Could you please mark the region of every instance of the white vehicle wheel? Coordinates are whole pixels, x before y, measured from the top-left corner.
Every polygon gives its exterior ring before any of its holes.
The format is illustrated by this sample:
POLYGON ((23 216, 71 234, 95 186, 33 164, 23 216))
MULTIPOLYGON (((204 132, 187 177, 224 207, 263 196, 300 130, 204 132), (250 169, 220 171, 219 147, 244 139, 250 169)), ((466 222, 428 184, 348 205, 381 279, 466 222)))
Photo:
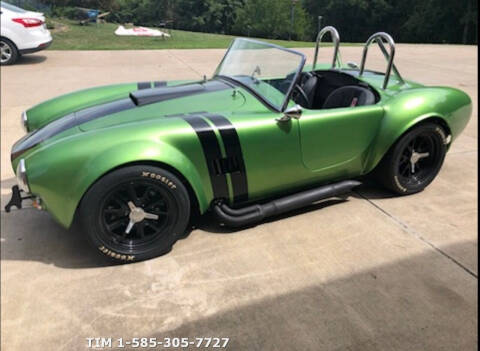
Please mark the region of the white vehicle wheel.
POLYGON ((5 38, 1 38, 0 41, 0 61, 1 65, 8 65, 12 64, 17 60, 18 56, 18 51, 15 45, 9 40, 5 38))

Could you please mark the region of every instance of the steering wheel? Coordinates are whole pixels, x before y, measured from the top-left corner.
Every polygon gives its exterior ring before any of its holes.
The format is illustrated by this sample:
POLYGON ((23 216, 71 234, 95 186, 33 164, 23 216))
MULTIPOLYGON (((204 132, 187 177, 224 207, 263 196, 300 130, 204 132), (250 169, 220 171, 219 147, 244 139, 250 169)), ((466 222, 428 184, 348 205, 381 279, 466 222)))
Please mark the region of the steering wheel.
POLYGON ((305 107, 306 106, 310 106, 310 102, 305 92, 299 84, 296 84, 294 87, 294 93, 297 92, 298 92, 303 99, 306 104, 298 103, 296 100, 298 96, 298 94, 294 94, 296 95, 292 99, 300 105, 305 107))
POLYGON ((292 96, 293 100, 298 103, 299 102, 295 101, 299 95, 300 95, 302 99, 303 99, 305 104, 299 103, 301 105, 305 107, 306 106, 310 106, 310 101, 307 95, 303 89, 302 86, 309 78, 313 76, 314 75, 310 72, 303 72, 299 81, 294 87, 294 92, 293 90, 292 96))

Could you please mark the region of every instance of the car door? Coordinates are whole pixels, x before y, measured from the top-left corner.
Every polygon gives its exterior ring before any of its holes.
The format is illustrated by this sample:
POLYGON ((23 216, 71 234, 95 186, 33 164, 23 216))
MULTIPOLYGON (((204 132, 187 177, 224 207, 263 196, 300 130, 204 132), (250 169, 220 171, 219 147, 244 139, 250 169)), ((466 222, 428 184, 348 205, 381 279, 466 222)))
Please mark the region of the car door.
POLYGON ((306 184, 311 176, 310 172, 304 167, 302 160, 299 137, 299 127, 295 120, 287 123, 277 121, 276 118, 281 118, 284 114, 270 111, 262 113, 245 113, 229 115, 228 119, 237 132, 241 146, 241 151, 245 164, 245 169, 248 185, 248 197, 249 201, 289 191, 299 186, 306 184))
POLYGON ((298 121, 299 125, 302 159, 306 168, 326 177, 335 177, 354 176, 362 173, 364 161, 368 150, 374 139, 380 126, 384 112, 382 105, 375 105, 319 110, 312 110, 304 109, 301 117, 298 121))

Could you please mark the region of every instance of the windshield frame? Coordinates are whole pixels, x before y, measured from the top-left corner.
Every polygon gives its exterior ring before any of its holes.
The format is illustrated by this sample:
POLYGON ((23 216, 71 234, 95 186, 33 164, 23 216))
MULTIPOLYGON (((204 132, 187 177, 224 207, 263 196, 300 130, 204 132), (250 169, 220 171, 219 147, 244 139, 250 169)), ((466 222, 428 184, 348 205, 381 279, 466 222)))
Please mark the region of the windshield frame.
POLYGON ((290 97, 303 69, 306 62, 306 56, 302 53, 298 51, 287 48, 271 43, 253 39, 241 37, 238 37, 233 40, 215 71, 213 77, 214 78, 216 77, 226 79, 239 85, 246 89, 263 102, 269 107, 277 112, 284 112, 290 100, 290 97), (258 44, 261 44, 300 56, 301 60, 297 70, 290 86, 285 95, 285 99, 280 107, 280 109, 259 93, 250 87, 231 76, 221 75, 217 73, 225 60, 233 46, 233 44, 238 40, 242 40, 258 44))

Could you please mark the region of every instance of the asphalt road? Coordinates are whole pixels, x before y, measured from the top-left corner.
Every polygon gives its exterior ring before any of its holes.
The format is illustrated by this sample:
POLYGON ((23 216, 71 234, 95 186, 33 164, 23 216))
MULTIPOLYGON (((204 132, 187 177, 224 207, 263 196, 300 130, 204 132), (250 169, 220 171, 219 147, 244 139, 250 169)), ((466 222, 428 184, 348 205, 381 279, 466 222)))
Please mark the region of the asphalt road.
MULTIPOLYGON (((30 209, 5 214, 3 209, 14 181, 9 162, 9 147, 24 134, 19 125, 20 113, 32 105, 60 94, 91 86, 132 81, 195 78, 212 74, 224 50, 200 50, 60 52, 48 51, 23 58, 17 66, 1 67, 1 350, 85 350, 88 337, 132 338, 137 337, 230 337, 230 350, 475 350, 477 343, 477 48, 472 46, 398 45, 396 64, 404 76, 429 85, 448 85, 466 90, 475 102, 474 115, 466 130, 453 146, 437 179, 421 194, 398 198, 372 186, 364 186, 344 203, 329 202, 243 230, 232 232, 224 230, 207 217, 187 238, 178 242, 170 254, 145 262, 120 266, 106 266, 87 245, 79 230, 63 230, 45 213, 30 209)), ((360 61, 361 47, 349 47, 342 50, 344 61, 360 61)), ((369 56, 369 65, 386 66, 373 51, 369 56)), ((325 49, 322 61, 331 61, 325 49)), ((303 50, 312 58, 313 50, 303 50)))

